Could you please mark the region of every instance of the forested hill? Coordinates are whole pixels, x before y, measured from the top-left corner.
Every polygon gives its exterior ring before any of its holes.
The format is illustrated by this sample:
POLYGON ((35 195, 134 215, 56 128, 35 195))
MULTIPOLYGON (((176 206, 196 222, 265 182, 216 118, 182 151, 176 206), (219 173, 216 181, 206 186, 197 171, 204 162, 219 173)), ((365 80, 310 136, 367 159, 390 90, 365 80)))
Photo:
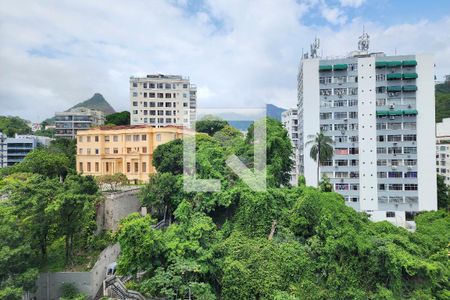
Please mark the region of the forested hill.
POLYGON ((103 111, 106 115, 110 114, 115 113, 115 111, 113 107, 109 104, 103 96, 103 95, 99 93, 95 93, 91 98, 75 105, 72 108, 80 107, 84 107, 98 110, 103 111))
POLYGON ((443 118, 447 118, 450 117, 450 83, 444 83, 442 84, 438 84, 435 86, 436 96, 436 101, 435 105, 436 113, 435 111, 436 118, 436 122, 440 122, 443 118))

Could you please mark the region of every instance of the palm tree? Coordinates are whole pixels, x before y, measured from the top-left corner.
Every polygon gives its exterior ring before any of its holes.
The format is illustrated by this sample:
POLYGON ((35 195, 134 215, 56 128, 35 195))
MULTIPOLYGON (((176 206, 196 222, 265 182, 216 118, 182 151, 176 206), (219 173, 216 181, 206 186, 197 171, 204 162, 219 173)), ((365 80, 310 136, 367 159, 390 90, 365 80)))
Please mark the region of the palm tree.
POLYGON ((310 157, 317 163, 317 175, 318 187, 320 182, 320 165, 332 159, 333 155, 333 145, 332 147, 333 142, 332 138, 326 135, 321 131, 315 135, 309 135, 308 140, 305 145, 306 146, 311 145, 310 153, 310 157))

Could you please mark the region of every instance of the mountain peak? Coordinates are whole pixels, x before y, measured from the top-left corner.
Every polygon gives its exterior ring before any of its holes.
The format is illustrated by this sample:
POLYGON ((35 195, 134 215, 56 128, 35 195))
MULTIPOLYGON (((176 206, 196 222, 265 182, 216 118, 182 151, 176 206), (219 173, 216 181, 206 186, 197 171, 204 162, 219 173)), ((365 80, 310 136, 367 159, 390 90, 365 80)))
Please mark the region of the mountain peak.
POLYGON ((115 112, 114 108, 109 104, 103 96, 102 94, 98 93, 94 93, 94 95, 90 98, 82 102, 77 104, 69 109, 80 107, 84 107, 98 110, 102 111, 107 115, 111 114, 115 112))

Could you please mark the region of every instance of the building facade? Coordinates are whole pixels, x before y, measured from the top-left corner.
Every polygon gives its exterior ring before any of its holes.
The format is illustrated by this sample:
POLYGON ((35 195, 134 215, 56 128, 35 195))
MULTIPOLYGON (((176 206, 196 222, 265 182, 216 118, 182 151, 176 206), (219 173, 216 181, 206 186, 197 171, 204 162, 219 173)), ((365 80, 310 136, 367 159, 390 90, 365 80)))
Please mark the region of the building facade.
POLYGON ((387 220, 399 224, 410 220, 416 211, 435 210, 437 206, 435 151, 430 145, 435 145, 434 122, 435 118, 434 99, 434 64, 432 56, 422 55, 387 56, 383 53, 368 53, 364 51, 357 51, 346 57, 335 59, 303 58, 299 67, 298 82, 299 139, 301 171, 305 176, 308 185, 317 185, 316 162, 309 157, 310 145, 305 145, 307 136, 321 131, 333 138, 334 155, 331 160, 321 166, 321 175, 326 174, 331 180, 334 190, 343 195, 348 205, 359 211, 368 212, 373 220, 387 220))
POLYGON ((76 161, 77 172, 87 175, 91 175, 96 176, 119 173, 125 174, 130 181, 140 182, 144 182, 148 181, 149 175, 156 172, 152 164, 153 152, 157 146, 173 140, 182 137, 184 131, 182 127, 170 126, 156 128, 148 125, 132 125, 130 126, 103 126, 89 130, 79 131, 77 135, 77 152, 76 161))
POLYGON ((20 162, 24 159, 26 155, 34 149, 39 146, 48 146, 52 139, 47 137, 36 136, 28 135, 17 135, 12 138, 7 137, 0 132, 0 167, 4 167, 11 166, 20 162))
POLYGON ((130 77, 130 85, 131 125, 140 125, 145 124, 157 127, 172 125, 179 125, 191 128, 196 119, 196 104, 197 100, 196 91, 196 86, 190 83, 190 80, 179 75, 168 75, 156 74, 143 77, 130 77))
POLYGON ((77 107, 65 112, 59 112, 55 114, 55 137, 74 139, 76 136, 78 131, 86 130, 92 127, 97 126, 103 125, 105 121, 105 115, 102 111, 81 107, 77 107))
POLYGON ((441 121, 443 122, 436 123, 436 173, 445 177, 445 183, 450 186, 450 118, 446 118, 441 121))
POLYGON ((294 166, 291 172, 291 179, 290 181, 291 185, 295 186, 298 184, 299 166, 299 161, 298 138, 299 133, 298 130, 298 110, 293 108, 284 111, 281 115, 281 121, 284 127, 288 131, 288 135, 291 141, 293 149, 293 155, 292 159, 294 162, 294 166))

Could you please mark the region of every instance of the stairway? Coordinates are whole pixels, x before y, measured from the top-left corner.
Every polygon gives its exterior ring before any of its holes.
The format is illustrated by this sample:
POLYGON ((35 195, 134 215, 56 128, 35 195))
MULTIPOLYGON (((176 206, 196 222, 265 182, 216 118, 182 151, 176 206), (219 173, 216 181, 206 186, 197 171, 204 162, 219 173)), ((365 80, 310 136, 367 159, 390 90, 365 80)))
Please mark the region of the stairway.
POLYGON ((104 291, 105 291, 109 288, 115 295, 117 297, 120 299, 125 300, 131 299, 138 300, 146 300, 146 299, 143 295, 138 292, 130 290, 127 289, 124 284, 122 280, 118 277, 114 275, 109 277, 104 281, 104 291))

